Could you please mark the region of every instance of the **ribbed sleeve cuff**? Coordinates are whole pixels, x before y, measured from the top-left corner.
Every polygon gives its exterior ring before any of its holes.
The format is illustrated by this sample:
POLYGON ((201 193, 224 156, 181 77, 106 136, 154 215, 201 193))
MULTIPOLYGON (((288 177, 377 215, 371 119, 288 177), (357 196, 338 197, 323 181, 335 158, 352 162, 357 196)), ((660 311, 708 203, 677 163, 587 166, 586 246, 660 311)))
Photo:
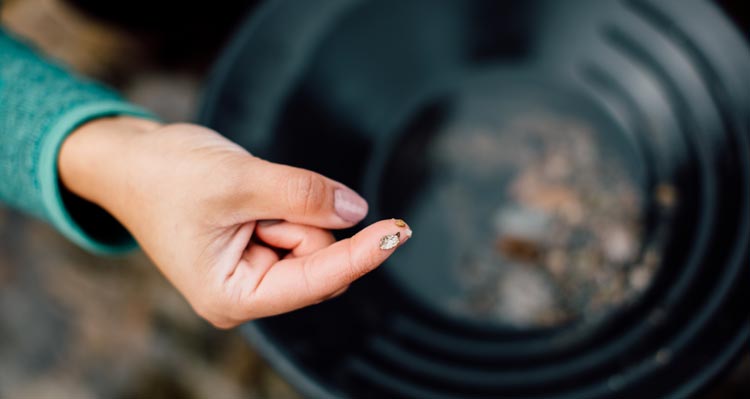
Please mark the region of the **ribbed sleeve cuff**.
MULTIPOLYGON (((83 104, 67 111, 52 125, 41 143, 39 163, 37 171, 44 209, 49 221, 66 237, 85 249, 94 253, 110 255, 123 253, 137 248, 137 244, 130 234, 116 222, 112 216, 103 212, 95 204, 85 203, 82 210, 77 208, 75 216, 70 208, 70 201, 65 202, 66 193, 60 182, 58 171, 58 155, 63 141, 71 132, 84 123, 93 119, 106 116, 127 115, 155 119, 152 115, 142 109, 130 104, 115 100, 106 100, 83 104), (96 220, 90 220, 88 228, 84 228, 76 216, 80 214, 96 215, 96 220), (113 225, 120 233, 112 234, 113 225)), ((80 198, 78 203, 84 203, 80 198)))

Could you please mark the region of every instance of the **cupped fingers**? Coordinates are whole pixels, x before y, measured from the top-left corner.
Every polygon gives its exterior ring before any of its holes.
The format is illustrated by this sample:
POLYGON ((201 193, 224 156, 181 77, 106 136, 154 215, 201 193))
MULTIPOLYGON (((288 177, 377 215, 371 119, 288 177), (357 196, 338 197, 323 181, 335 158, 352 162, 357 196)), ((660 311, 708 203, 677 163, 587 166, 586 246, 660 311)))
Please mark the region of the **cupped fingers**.
POLYGON ((317 227, 276 220, 262 221, 257 224, 255 236, 266 244, 276 248, 290 250, 291 257, 298 257, 307 255, 329 246, 335 242, 335 238, 330 231, 317 227))
POLYGON ((281 260, 268 270, 261 283, 255 289, 248 305, 258 310, 262 310, 262 314, 254 313, 255 318, 282 313, 320 302, 340 292, 357 279, 378 267, 405 241, 411 237, 412 233, 408 226, 400 220, 390 219, 377 222, 367 227, 348 239, 342 240, 308 255, 281 260))

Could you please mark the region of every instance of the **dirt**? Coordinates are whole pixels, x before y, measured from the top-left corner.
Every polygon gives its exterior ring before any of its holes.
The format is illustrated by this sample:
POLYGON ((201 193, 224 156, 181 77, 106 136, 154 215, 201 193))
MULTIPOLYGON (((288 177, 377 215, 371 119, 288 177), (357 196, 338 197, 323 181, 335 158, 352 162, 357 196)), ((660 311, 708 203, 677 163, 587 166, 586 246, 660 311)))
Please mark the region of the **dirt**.
MULTIPOLYGON (((592 321, 634 301, 648 288, 662 260, 658 244, 644 244, 643 202, 645 197, 622 162, 601 146, 590 126, 572 119, 534 115, 520 118, 503 128, 501 134, 485 129, 478 129, 465 137, 463 149, 452 144, 451 151, 472 152, 472 146, 479 152, 477 156, 464 154, 486 175, 488 167, 512 171, 492 216, 489 236, 476 242, 456 268, 456 274, 467 297, 454 303, 454 310, 475 317, 520 327, 549 327, 576 320, 592 321), (482 168, 483 159, 491 163, 482 168)), ((661 207, 673 207, 679 198, 673 186, 663 182, 650 194, 661 207)))

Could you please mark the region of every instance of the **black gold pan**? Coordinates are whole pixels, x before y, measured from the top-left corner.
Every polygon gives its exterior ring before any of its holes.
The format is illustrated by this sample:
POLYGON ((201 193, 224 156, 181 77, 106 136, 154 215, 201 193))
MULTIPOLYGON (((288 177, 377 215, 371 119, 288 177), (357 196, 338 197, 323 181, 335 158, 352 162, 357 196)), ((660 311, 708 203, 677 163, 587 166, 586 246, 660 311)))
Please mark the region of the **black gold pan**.
MULTIPOLYGON (((261 157, 316 170, 364 193, 370 204, 372 221, 387 215, 402 215, 419 234, 381 268, 354 284, 344 296, 307 309, 242 326, 247 337, 300 392, 310 397, 529 398, 688 397, 701 392, 733 366, 750 338, 750 266, 747 259, 750 236, 750 56, 747 36, 717 4, 702 0, 579 0, 575 1, 419 0, 270 0, 245 22, 216 65, 206 90, 200 119, 261 157), (589 127, 601 148, 624 165, 639 192, 643 218, 642 248, 660 239, 659 257, 638 253, 659 263, 656 275, 641 296, 594 321, 574 321, 544 328, 520 328, 464 316, 442 302, 456 281, 450 265, 462 263, 463 239, 474 233, 479 243, 487 236, 479 227, 492 221, 490 203, 506 193, 490 183, 475 165, 492 165, 493 158, 459 157, 450 163, 432 155, 439 138, 450 126, 502 122, 535 112, 575 119, 589 127), (457 183, 456 203, 433 194, 448 178, 457 183)), ((465 148, 466 140, 455 140, 447 148, 465 148)), ((483 155, 484 141, 476 141, 476 154, 483 155)), ((505 155, 524 157, 514 146, 505 155)))

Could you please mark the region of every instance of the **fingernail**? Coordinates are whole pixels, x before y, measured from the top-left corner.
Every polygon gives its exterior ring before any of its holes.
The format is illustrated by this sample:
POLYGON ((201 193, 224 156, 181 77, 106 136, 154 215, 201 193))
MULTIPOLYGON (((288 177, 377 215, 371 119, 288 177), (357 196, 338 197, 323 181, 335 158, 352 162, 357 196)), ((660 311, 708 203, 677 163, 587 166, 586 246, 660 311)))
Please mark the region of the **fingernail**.
POLYGON ((403 242, 412 237, 413 233, 413 232, 409 227, 407 223, 402 219, 392 219, 394 223, 397 227, 404 228, 405 228, 403 237, 398 237, 400 238, 400 242, 403 242))
POLYGON ((341 218, 349 222, 359 222, 366 216, 368 208, 367 202, 357 194, 350 190, 341 188, 335 191, 335 198, 334 205, 336 214, 341 218))

